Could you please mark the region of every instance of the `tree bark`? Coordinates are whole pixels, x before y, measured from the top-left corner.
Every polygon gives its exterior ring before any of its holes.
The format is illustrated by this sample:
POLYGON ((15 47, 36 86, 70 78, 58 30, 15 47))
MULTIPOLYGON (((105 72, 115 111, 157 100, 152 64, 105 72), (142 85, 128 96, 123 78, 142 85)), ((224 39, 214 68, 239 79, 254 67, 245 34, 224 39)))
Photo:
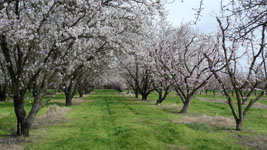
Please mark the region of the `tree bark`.
POLYGON ((164 94, 163 95, 162 97, 162 92, 163 94, 162 90, 160 91, 158 101, 157 99, 156 105, 158 105, 162 103, 166 98, 169 92, 168 93, 168 89, 166 89, 164 94))
POLYGON ((0 85, 0 101, 5 101, 7 96, 7 90, 6 85, 0 85))
POLYGON ((33 123, 30 123, 26 121, 24 121, 24 122, 21 126, 21 132, 23 136, 28 137, 29 135, 30 128, 32 124, 33 123))
POLYGON ((135 98, 138 98, 139 93, 138 90, 134 90, 135 96, 135 98))
POLYGON ((143 94, 142 95, 142 100, 146 101, 148 96, 149 95, 145 93, 143 94))
POLYGON ((156 101, 156 105, 157 105, 161 104, 163 100, 162 99, 162 92, 161 88, 158 92, 158 100, 156 101))
POLYGON ((5 101, 6 99, 6 93, 1 91, 0 94, 0 101, 5 101))
POLYGON ((24 101, 22 96, 22 98, 18 98, 20 97, 15 95, 14 98, 14 107, 15 113, 17 120, 17 130, 16 134, 19 136, 25 134, 22 131, 25 123, 26 113, 25 109, 24 108, 24 101))
POLYGON ((69 92, 63 92, 65 93, 66 101, 65 105, 67 106, 71 106, 72 104, 72 100, 71 93, 69 92))
POLYGON ((79 94, 79 97, 82 98, 84 94, 83 90, 78 90, 79 94))
POLYGON ((206 88, 205 91, 206 97, 208 94, 208 90, 206 88))
POLYGON ((236 121, 236 131, 242 131, 243 129, 243 119, 240 119, 236 121))
POLYGON ((188 101, 186 101, 183 106, 181 111, 179 112, 182 113, 186 113, 188 109, 189 105, 190 102, 188 101))

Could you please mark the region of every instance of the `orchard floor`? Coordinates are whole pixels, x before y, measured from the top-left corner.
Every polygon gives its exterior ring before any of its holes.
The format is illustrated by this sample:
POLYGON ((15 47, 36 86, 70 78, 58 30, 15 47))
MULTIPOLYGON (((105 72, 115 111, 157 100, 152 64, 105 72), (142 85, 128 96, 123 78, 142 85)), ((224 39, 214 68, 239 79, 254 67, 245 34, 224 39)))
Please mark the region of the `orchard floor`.
MULTIPOLYGON (((244 126, 244 130, 240 132, 234 130, 235 125, 228 105, 224 102, 225 98, 219 94, 215 97, 211 95, 197 95, 193 100, 186 115, 178 113, 181 108, 181 102, 177 96, 172 92, 160 107, 154 104, 157 97, 156 93, 151 94, 146 102, 134 98, 130 95, 120 94, 112 90, 95 90, 92 94, 81 99, 74 99, 75 104, 69 108, 64 108, 64 95, 61 93, 56 95, 52 102, 38 114, 38 118, 30 133, 32 135, 28 138, 15 138, 9 135, 15 131, 15 118, 11 102, 0 103, 0 149, 51 150, 118 150, 122 149, 139 150, 209 150, 250 149, 267 149, 267 109, 264 107, 253 107, 248 113, 245 119, 244 126), (49 113, 56 105, 60 106, 64 111, 49 113)), ((267 106, 267 97, 266 96, 256 105, 267 106)), ((30 97, 27 101, 27 111, 32 104, 32 99, 30 97)))

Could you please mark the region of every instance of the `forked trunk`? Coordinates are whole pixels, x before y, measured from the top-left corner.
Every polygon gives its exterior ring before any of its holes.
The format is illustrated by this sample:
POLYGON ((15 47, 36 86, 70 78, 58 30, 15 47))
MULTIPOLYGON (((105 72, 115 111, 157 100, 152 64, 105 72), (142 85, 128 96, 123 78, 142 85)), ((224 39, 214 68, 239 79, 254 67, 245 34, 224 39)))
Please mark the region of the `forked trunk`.
POLYGON ((145 93, 143 94, 142 95, 142 100, 146 101, 148 96, 149 95, 145 93))
POLYGON ((15 113, 17 120, 17 133, 16 131, 17 136, 24 135, 25 132, 22 132, 24 127, 26 115, 26 112, 24 108, 24 100, 19 98, 19 96, 14 96, 14 107, 15 113))
POLYGON ((161 104, 163 100, 162 95, 162 90, 161 90, 157 93, 159 94, 158 99, 156 102, 156 106, 157 105, 161 104))
POLYGON ((30 128, 32 124, 33 123, 30 123, 25 120, 23 124, 21 126, 21 132, 23 136, 28 137, 29 135, 30 128))
POLYGON ((162 89, 159 93, 159 96, 157 101, 156 104, 157 105, 161 104, 166 98, 168 94, 168 90, 169 89, 165 90, 164 95, 162 89))
POLYGON ((79 91, 79 96, 80 98, 83 97, 84 93, 83 90, 79 90, 78 93, 79 91))
POLYGON ((181 111, 179 112, 182 113, 186 113, 188 109, 190 102, 188 101, 186 101, 183 106, 181 111))

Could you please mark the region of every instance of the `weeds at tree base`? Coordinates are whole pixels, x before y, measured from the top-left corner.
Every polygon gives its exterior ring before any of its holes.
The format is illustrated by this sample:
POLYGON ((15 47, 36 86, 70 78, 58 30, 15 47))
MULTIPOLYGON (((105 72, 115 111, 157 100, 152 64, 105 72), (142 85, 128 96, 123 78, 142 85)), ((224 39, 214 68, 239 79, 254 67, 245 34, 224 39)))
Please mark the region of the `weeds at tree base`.
POLYGON ((228 117, 220 116, 218 115, 214 116, 210 116, 203 114, 205 115, 200 115, 194 114, 196 115, 188 114, 185 114, 181 115, 181 120, 178 121, 174 120, 171 122, 178 123, 190 124, 195 123, 202 124, 206 124, 213 127, 218 128, 234 128, 235 124, 235 122, 232 118, 228 117))
POLYGON ((267 136, 238 136, 239 139, 241 144, 247 146, 247 147, 251 147, 258 150, 266 150, 267 148, 267 136))
POLYGON ((38 128, 40 127, 49 125, 59 123, 57 122, 61 122, 67 119, 64 116, 65 114, 71 110, 71 108, 65 107, 61 107, 57 105, 52 105, 50 106, 49 106, 45 114, 41 115, 42 116, 37 117, 33 125, 33 128, 38 128))

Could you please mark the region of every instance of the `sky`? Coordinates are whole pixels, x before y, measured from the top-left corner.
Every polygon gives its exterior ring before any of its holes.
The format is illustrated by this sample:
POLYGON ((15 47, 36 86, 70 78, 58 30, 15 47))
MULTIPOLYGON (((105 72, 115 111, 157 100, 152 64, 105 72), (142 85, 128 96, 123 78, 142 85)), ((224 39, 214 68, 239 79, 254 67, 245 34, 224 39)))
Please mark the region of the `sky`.
MULTIPOLYGON (((190 21, 194 21, 196 12, 191 8, 198 8, 200 4, 199 1, 201 0, 182 0, 185 2, 181 2, 181 0, 175 0, 175 2, 168 4, 167 3, 166 9, 167 9, 169 13, 168 15, 168 19, 173 26, 178 26, 183 22, 185 23, 190 21)), ((220 0, 203 0, 203 6, 202 6, 204 9, 201 13, 202 16, 200 21, 198 22, 196 26, 199 30, 199 31, 207 33, 213 32, 217 30, 216 14, 219 15, 220 7, 220 0)))

